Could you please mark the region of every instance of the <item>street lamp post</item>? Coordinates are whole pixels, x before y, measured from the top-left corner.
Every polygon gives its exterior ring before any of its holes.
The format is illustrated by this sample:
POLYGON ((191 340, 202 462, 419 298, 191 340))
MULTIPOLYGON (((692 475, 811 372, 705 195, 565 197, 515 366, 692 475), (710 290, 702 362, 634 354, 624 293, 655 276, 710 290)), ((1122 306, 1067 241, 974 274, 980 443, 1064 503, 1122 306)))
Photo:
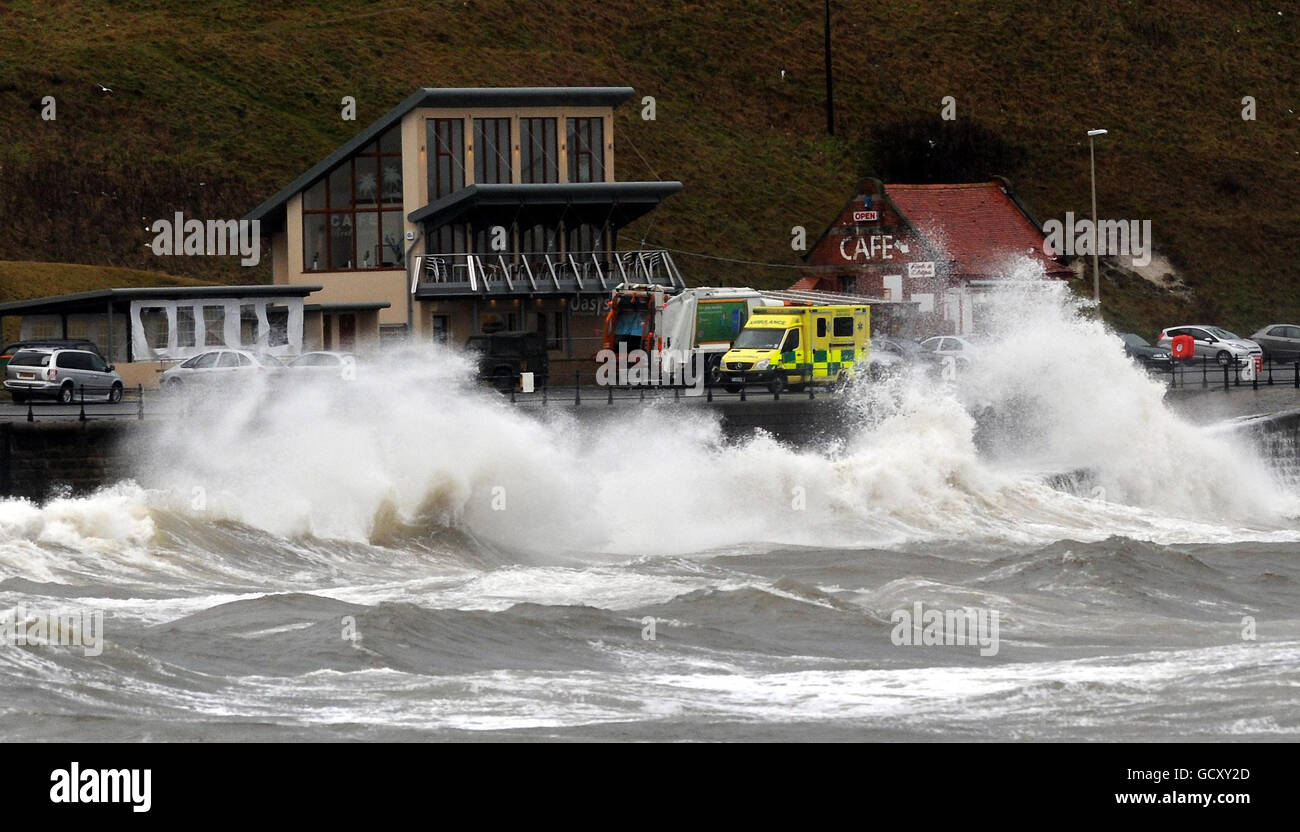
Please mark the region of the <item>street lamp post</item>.
POLYGON ((1090 150, 1091 186, 1093 233, 1093 241, 1094 301, 1100 309, 1099 254, 1098 256, 1099 240, 1097 234, 1098 227, 1096 197, 1095 161, 1094 138, 1106 134, 1108 130, 1102 129, 1087 130, 1090 150))
POLYGON ((824 6, 825 10, 824 45, 825 73, 827 129, 828 135, 834 136, 834 126, 833 82, 831 48, 831 15, 830 0, 825 0, 824 6))

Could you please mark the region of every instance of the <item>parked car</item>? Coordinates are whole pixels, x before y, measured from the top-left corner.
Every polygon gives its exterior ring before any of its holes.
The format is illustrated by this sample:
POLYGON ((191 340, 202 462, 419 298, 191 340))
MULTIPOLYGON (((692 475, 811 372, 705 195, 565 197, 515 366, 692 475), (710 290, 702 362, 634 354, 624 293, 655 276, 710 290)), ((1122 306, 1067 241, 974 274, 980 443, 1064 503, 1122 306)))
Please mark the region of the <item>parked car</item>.
POLYGON ((4 385, 18 404, 37 398, 50 398, 64 404, 70 404, 82 398, 101 398, 114 403, 121 401, 124 387, 122 377, 98 353, 91 350, 31 348, 18 350, 6 364, 4 385))
POLYGON ((236 380, 242 377, 271 374, 283 366, 277 359, 268 355, 259 356, 245 350, 219 349, 201 353, 163 372, 159 381, 164 389, 179 390, 189 385, 214 383, 224 381, 236 380))
POLYGON ((909 339, 893 336, 884 336, 871 339, 868 361, 870 365, 869 372, 872 378, 880 378, 911 366, 919 366, 927 370, 942 367, 943 359, 939 354, 925 348, 918 342, 909 339))
POLYGON ((963 337, 950 335, 928 337, 919 343, 924 350, 942 358, 951 357, 960 365, 969 365, 979 353, 979 348, 963 337))
POLYGON ((86 339, 28 339, 10 343, 0 350, 0 370, 1 372, 16 352, 22 349, 36 348, 85 350, 98 354, 102 358, 106 358, 95 343, 86 339))
POLYGON ((1174 361, 1169 351, 1152 345, 1139 335, 1132 333, 1123 333, 1118 336, 1123 341, 1125 354, 1140 365, 1148 369, 1168 372, 1174 361))
POLYGON ((300 375, 305 377, 355 380, 356 358, 352 353, 329 351, 312 351, 297 356, 286 363, 285 368, 291 375, 300 375))
POLYGON ((498 390, 510 390, 518 383, 519 373, 533 371, 535 384, 540 387, 547 383, 549 360, 544 335, 534 332, 506 331, 489 334, 473 336, 467 341, 467 347, 478 354, 479 379, 490 381, 498 390))
POLYGON ((1279 362, 1292 362, 1300 360, 1300 325, 1290 324, 1274 324, 1263 327, 1252 335, 1251 339, 1260 345, 1266 358, 1279 362))
POLYGON ((1194 340, 1194 357, 1210 357, 1221 365, 1242 364, 1252 355, 1262 355, 1262 349, 1258 343, 1240 337, 1233 333, 1218 327, 1206 325, 1188 325, 1168 328, 1161 332, 1156 345, 1159 348, 1172 351, 1172 338, 1181 335, 1190 335, 1194 340))

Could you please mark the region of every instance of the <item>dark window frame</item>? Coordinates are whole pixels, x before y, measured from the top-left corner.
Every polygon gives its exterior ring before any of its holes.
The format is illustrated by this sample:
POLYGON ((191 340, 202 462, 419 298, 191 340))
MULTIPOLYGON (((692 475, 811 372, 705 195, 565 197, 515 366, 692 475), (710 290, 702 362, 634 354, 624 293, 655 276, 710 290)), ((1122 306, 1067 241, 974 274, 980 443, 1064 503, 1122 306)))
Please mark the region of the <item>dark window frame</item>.
POLYGON ((384 264, 386 220, 390 214, 396 217, 397 247, 404 259, 404 245, 405 231, 403 186, 399 186, 395 201, 391 201, 383 179, 384 161, 395 160, 399 173, 404 179, 400 135, 396 149, 386 149, 391 145, 390 134, 400 130, 400 124, 395 124, 356 153, 335 167, 302 193, 303 253, 303 272, 352 272, 389 271, 406 268, 399 258, 391 264, 384 264), (373 266, 357 265, 364 260, 359 251, 358 215, 375 215, 377 259, 373 266), (350 221, 350 265, 333 263, 335 229, 332 223, 335 216, 344 216, 350 221), (309 250, 308 224, 311 218, 324 216, 324 238, 322 248, 326 262, 320 268, 313 268, 309 250), (357 165, 359 159, 368 161, 376 173, 375 194, 370 203, 359 203, 357 191, 357 165), (347 206, 336 205, 328 182, 341 169, 347 169, 348 189, 347 206), (321 188, 322 208, 308 208, 307 193, 321 188))
POLYGON ((520 182, 526 184, 551 184, 559 182, 559 152, 558 119, 554 117, 539 117, 519 117, 520 147, 520 182), (540 131, 541 143, 536 140, 540 131))
POLYGON ((430 118, 426 120, 426 146, 431 138, 433 147, 427 149, 429 189, 429 202, 435 201, 463 188, 465 184, 465 140, 464 119, 459 117, 444 118, 430 118), (449 182, 442 181, 442 164, 446 160, 449 182))
POLYGON ((604 118, 600 116, 583 116, 581 117, 567 117, 566 122, 566 133, 568 181, 573 183, 605 181, 606 165, 604 139, 604 118), (583 159, 588 160, 588 176, 584 179, 580 175, 583 159))
POLYGON ((512 120, 509 116, 501 117, 477 117, 473 119, 474 178, 475 184, 511 184, 513 175, 512 152, 512 120), (483 152, 488 139, 489 126, 491 130, 492 153, 483 152), (503 129, 505 141, 501 142, 503 129))

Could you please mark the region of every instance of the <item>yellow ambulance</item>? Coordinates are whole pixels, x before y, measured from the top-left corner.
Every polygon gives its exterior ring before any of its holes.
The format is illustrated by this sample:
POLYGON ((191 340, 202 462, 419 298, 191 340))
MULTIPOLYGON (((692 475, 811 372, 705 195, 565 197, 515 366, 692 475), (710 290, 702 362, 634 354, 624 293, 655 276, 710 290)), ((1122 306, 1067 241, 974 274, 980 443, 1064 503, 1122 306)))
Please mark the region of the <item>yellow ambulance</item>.
POLYGON ((737 392, 745 385, 764 384, 775 393, 792 386, 812 384, 838 384, 852 379, 860 365, 865 371, 870 339, 870 307, 865 305, 819 306, 785 305, 756 307, 731 348, 722 358, 713 381, 731 392, 737 392))

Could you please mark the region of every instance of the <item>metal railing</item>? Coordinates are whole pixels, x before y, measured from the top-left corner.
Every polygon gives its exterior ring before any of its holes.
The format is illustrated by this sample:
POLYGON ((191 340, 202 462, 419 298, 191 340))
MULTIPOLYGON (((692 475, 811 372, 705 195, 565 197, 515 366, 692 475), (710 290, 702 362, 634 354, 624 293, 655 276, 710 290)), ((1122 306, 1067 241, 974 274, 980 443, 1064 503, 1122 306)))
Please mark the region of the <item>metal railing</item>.
POLYGON ((663 250, 561 252, 502 252, 486 254, 435 254, 419 255, 414 258, 414 290, 417 295, 472 295, 604 292, 621 283, 651 283, 679 289, 684 287, 684 280, 668 252, 663 250))
POLYGON ((1300 359, 1284 362, 1277 361, 1270 357, 1263 359, 1257 371, 1252 374, 1248 371, 1248 364, 1251 360, 1221 363, 1205 355, 1199 358, 1172 360, 1167 368, 1153 367, 1168 377, 1169 389, 1205 389, 1221 387, 1226 393, 1242 387, 1257 391, 1262 387, 1289 385, 1300 390, 1300 359))

